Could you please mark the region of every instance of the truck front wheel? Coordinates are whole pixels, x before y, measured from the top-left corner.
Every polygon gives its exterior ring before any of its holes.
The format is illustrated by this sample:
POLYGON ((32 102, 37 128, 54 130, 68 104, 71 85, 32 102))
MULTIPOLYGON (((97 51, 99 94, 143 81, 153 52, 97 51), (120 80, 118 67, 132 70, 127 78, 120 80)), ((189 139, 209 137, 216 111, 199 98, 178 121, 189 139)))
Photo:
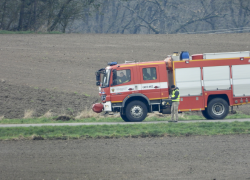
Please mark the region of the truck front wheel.
POLYGON ((213 119, 223 119, 228 115, 229 111, 229 106, 228 104, 224 99, 220 98, 216 98, 214 99, 213 99, 208 103, 207 112, 209 116, 213 119))
POLYGON ((126 111, 125 109, 127 119, 131 122, 138 122, 142 121, 146 118, 148 111, 146 106, 143 102, 139 101, 134 101, 130 102, 126 107, 126 111))
POLYGON ((120 115, 122 119, 126 122, 130 122, 129 121, 127 117, 126 114, 122 114, 120 111, 120 115))
POLYGON ((209 120, 212 119, 208 114, 208 112, 207 107, 206 109, 202 111, 202 115, 207 119, 209 120))

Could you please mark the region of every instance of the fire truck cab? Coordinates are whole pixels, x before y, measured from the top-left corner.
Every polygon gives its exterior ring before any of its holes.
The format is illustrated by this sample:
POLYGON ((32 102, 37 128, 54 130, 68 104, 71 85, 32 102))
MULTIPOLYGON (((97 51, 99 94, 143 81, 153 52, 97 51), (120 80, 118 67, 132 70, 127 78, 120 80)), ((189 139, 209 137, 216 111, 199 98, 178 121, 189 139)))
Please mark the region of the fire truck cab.
POLYGON ((229 107, 248 103, 248 98, 250 98, 250 51, 239 52, 213 53, 196 54, 189 57, 189 53, 184 51, 180 53, 175 53, 169 56, 164 60, 159 61, 141 62, 126 62, 123 64, 118 64, 115 62, 110 62, 106 68, 101 69, 96 72, 96 85, 99 86, 99 92, 102 103, 93 104, 92 110, 98 113, 103 111, 112 112, 119 112, 123 120, 134 122, 143 121, 149 112, 157 111, 164 114, 170 114, 171 110, 170 87, 174 84, 179 88, 180 94, 180 99, 179 112, 192 111, 201 111, 205 118, 210 119, 222 119, 226 117, 229 112, 229 107))

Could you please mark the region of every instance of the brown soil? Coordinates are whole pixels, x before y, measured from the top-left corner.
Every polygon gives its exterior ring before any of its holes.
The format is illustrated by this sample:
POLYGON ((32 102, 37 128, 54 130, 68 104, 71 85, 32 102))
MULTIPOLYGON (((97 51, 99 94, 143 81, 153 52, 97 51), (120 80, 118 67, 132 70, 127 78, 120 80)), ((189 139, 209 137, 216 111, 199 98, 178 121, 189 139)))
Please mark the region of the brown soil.
POLYGON ((94 34, 62 34, 58 35, 44 34, 36 34, 23 35, 19 34, 13 35, 0 35, 0 103, 0 116, 4 115, 7 118, 16 118, 23 117, 24 110, 31 109, 36 112, 34 116, 39 116, 49 110, 55 111, 57 113, 65 112, 67 113, 76 112, 83 109, 85 106, 90 107, 92 103, 98 100, 98 89, 95 85, 95 71, 106 66, 107 62, 112 61, 117 61, 122 63, 126 60, 147 61, 164 59, 169 54, 176 51, 188 50, 191 54, 208 52, 240 51, 246 51, 250 49, 249 33, 244 34, 192 35, 132 35, 94 34))
MULTIPOLYGON (((190 51, 191 54, 208 52, 239 51, 248 51, 250 46, 249 34, 195 35, 110 35, 82 34, 64 34, 60 35, 0 35, 0 94, 0 114, 8 118, 18 118, 24 116, 24 111, 30 109, 34 111, 36 116, 41 116, 49 110, 56 113, 73 115, 87 107, 97 100, 98 89, 95 85, 94 71, 106 66, 107 61, 123 62, 127 60, 146 61, 163 59, 172 52, 184 50, 190 51)), ((237 136, 211 136, 171 138, 170 137, 158 138, 132 139, 67 140, 15 141, 0 141, 0 180, 29 179, 87 179, 109 180, 114 179, 200 179, 250 179, 249 167, 250 163, 250 135, 245 135, 237 136)))
POLYGON ((125 179, 132 180, 159 179, 208 180, 234 180, 238 179, 242 180, 250 179, 250 135, 236 135, 234 136, 215 136, 183 137, 175 138, 175 137, 127 139, 102 139, 72 140, 61 140, 19 141, 0 141, 0 180, 18 180, 22 179, 29 180, 46 180, 50 179, 67 180, 94 180, 110 180, 125 179))
POLYGON ((66 114, 74 116, 79 112, 83 111, 86 107, 86 102, 89 103, 88 101, 95 102, 97 98, 90 98, 84 95, 79 95, 74 93, 66 92, 59 92, 52 90, 40 89, 27 86, 23 85, 14 85, 6 83, 0 83, 0 89, 1 95, 0 93, 1 103, 0 114, 4 114, 4 118, 23 118, 25 114, 24 114, 27 109, 33 112, 33 116, 38 117, 42 116, 49 111, 50 112, 56 115, 61 114, 66 114))

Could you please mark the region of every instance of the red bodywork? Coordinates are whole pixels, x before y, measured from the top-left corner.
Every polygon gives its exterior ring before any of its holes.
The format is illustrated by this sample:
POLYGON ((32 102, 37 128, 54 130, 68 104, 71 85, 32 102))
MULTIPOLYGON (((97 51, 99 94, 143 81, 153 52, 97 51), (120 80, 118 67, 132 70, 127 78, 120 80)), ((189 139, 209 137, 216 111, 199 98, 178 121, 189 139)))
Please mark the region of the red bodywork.
MULTIPOLYGON (((229 106, 241 105, 244 104, 249 103, 248 100, 250 96, 234 97, 233 96, 233 85, 231 85, 231 89, 229 90, 206 91, 204 91, 204 87, 202 85, 202 95, 197 98, 200 100, 196 100, 196 96, 184 97, 182 96, 183 100, 184 101, 180 103, 179 107, 179 111, 196 111, 203 110, 207 107, 208 103, 208 100, 209 96, 216 95, 223 95, 227 97, 229 102, 229 106)), ((196 60, 189 60, 188 63, 185 61, 177 61, 173 63, 174 70, 181 68, 201 67, 222 66, 229 66, 230 68, 230 77, 232 80, 232 65, 239 65, 250 64, 249 59, 250 58, 244 58, 244 60, 240 60, 240 58, 226 58, 224 59, 218 59, 208 60, 204 59, 196 60)), ((203 81, 203 76, 201 76, 201 77, 203 81)), ((175 76, 175 71, 174 74, 175 76)), ((201 75, 203 74, 202 72, 201 75)))
MULTIPOLYGON (((162 99, 168 99, 169 97, 170 87, 172 84, 176 84, 176 70, 179 69, 191 68, 200 67, 201 81, 203 83, 203 67, 228 66, 230 70, 231 88, 226 90, 218 90, 208 91, 204 90, 204 86, 202 83, 201 90, 202 88, 200 95, 188 96, 183 96, 180 88, 180 93, 181 99, 179 107, 179 112, 190 111, 202 111, 208 106, 209 98, 217 96, 221 96, 225 97, 228 101, 229 106, 239 105, 248 103, 250 96, 234 97, 233 93, 232 74, 232 65, 241 65, 250 64, 250 58, 248 57, 243 58, 207 59, 198 59, 203 57, 202 54, 197 54, 192 56, 194 60, 190 60, 172 61, 171 57, 161 61, 142 62, 136 63, 120 64, 106 67, 106 69, 115 70, 130 70, 131 74, 131 81, 118 85, 113 85, 112 73, 111 72, 109 86, 104 88, 100 88, 100 96, 106 95, 106 99, 101 102, 103 103, 110 102, 112 107, 124 107, 124 103, 128 98, 133 97, 137 95, 143 97, 148 100, 149 104, 157 103, 160 105, 162 99), (152 80, 144 80, 142 73, 144 68, 152 68, 152 67, 156 69, 156 79, 152 80)), ((101 112, 105 107, 100 103, 93 105, 93 111, 97 112, 101 112)))

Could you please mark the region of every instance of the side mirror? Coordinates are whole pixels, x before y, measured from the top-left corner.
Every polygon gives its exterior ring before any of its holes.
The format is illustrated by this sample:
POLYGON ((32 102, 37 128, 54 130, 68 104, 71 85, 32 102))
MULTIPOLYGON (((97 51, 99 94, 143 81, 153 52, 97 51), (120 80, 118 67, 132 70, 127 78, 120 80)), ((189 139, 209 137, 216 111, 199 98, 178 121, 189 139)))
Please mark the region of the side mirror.
POLYGON ((100 81, 100 72, 98 71, 95 73, 96 77, 96 81, 100 81))

